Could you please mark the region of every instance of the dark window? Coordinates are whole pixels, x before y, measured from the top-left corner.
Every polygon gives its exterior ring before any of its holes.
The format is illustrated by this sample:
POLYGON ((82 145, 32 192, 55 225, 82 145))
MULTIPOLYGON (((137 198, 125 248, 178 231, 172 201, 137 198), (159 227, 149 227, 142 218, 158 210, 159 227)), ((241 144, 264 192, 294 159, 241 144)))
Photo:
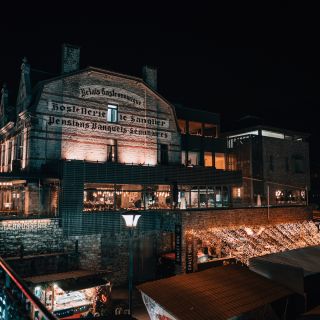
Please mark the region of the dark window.
POLYGON ((109 122, 116 123, 118 120, 118 107, 115 105, 110 104, 108 105, 107 114, 107 122, 109 122))
POLYGON ((23 154, 23 142, 24 144, 23 137, 23 133, 22 133, 18 135, 16 141, 16 146, 15 150, 16 154, 16 159, 18 160, 22 160, 23 154))
POLYGON ((217 126, 213 124, 209 124, 205 123, 204 126, 204 135, 205 137, 209 137, 216 138, 217 134, 217 126))
POLYGON ((107 162, 116 162, 117 160, 117 152, 116 145, 107 145, 107 162))
POLYGON ((293 167, 294 173, 304 173, 305 171, 305 166, 304 159, 302 155, 296 155, 292 157, 293 163, 293 167))
POLYGON ((286 172, 289 172, 289 159, 287 156, 285 159, 285 166, 286 172))
POLYGON ((189 134, 191 135, 195 135, 202 136, 202 123, 198 122, 194 122, 190 121, 189 124, 189 134))
POLYGON ((12 155, 12 141, 9 141, 8 146, 8 156, 7 161, 8 165, 11 165, 12 155))
POLYGON ((168 145, 166 144, 161 144, 159 145, 158 146, 158 163, 163 164, 168 164, 168 145))
POLYGON ((271 154, 269 157, 269 169, 270 171, 274 171, 274 168, 273 157, 271 154))

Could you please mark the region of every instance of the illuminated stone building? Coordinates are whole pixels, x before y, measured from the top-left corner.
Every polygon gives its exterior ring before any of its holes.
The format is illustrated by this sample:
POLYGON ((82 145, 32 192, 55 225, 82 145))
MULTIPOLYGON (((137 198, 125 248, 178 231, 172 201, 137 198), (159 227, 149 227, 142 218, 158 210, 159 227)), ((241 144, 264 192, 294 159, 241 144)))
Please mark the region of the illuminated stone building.
MULTIPOLYGON (((242 174, 247 175, 240 156, 243 152, 237 152, 235 140, 244 141, 237 136, 220 137, 220 120, 217 114, 174 106, 157 92, 157 70, 148 66, 143 68, 143 79, 92 67, 79 70, 79 48, 64 45, 63 55, 62 74, 33 84, 33 72, 25 58, 21 68, 21 78, 16 101, 12 103, 10 97, 10 88, 3 87, 0 108, 0 219, 49 217, 56 220, 50 230, 60 229, 64 238, 60 241, 78 241, 84 264, 88 268, 110 267, 114 272, 126 276, 118 267, 126 265, 127 258, 123 253, 127 244, 126 231, 120 213, 129 210, 143 213, 137 229, 135 275, 141 280, 154 277, 154 269, 159 253, 173 251, 176 227, 180 225, 182 217, 213 209, 226 209, 246 198, 248 193, 257 194, 242 183, 242 174)), ((30 243, 23 248, 31 253, 36 244, 30 243)), ((0 241, 8 236, 4 227, 0 231, 0 241)), ((251 195, 249 205, 256 204, 256 199, 251 195)), ((0 256, 9 249, 0 246, 0 256)), ((51 238, 44 231, 40 240, 46 238, 51 238)), ((15 245, 25 241, 16 236, 9 239, 21 239, 15 245)), ((249 172, 250 177, 256 177, 255 173, 249 172)), ((245 163, 249 162, 254 158, 246 158, 245 163)))

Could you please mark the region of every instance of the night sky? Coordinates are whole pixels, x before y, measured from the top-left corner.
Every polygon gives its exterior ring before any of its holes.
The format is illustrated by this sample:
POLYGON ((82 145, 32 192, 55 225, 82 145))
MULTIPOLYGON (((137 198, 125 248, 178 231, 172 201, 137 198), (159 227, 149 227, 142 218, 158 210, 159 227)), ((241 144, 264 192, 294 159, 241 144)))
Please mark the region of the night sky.
POLYGON ((211 7, 205 2, 195 2, 191 7, 184 4, 159 7, 124 3, 117 7, 110 5, 107 0, 104 5, 89 2, 61 7, 57 3, 54 8, 49 6, 44 9, 26 7, 3 9, 1 14, 0 85, 7 82, 10 92, 15 91, 18 86, 22 56, 27 57, 33 69, 38 69, 57 75, 60 70, 61 43, 65 42, 81 46, 81 68, 90 65, 141 77, 142 64, 150 64, 158 67, 158 91, 171 102, 178 102, 190 107, 213 111, 221 114, 222 132, 239 126, 239 119, 247 115, 259 117, 264 124, 311 133, 310 150, 313 168, 320 160, 317 141, 320 137, 319 107, 320 103, 320 52, 319 48, 320 34, 316 7, 309 7, 305 4, 290 2, 278 2, 274 5, 252 4, 225 2, 225 7, 217 6, 211 7))

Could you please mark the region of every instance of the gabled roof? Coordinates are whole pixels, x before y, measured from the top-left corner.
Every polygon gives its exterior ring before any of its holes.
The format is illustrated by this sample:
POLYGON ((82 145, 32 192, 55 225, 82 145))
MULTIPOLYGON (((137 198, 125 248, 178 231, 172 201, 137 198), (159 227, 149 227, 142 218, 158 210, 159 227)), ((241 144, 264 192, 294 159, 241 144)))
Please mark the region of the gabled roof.
POLYGON ((150 86, 141 78, 111 71, 104 69, 91 66, 89 66, 84 69, 82 69, 72 72, 64 74, 48 79, 41 81, 37 84, 35 89, 38 89, 51 82, 54 81, 69 77, 86 72, 94 72, 106 74, 110 75, 124 78, 138 82, 144 85, 151 91, 161 99, 173 107, 173 105, 162 96, 155 90, 150 86))
POLYGON ((247 268, 232 265, 230 266, 215 267, 204 271, 181 275, 142 284, 136 287, 141 291, 157 303, 167 312, 177 319, 190 320, 218 320, 227 319, 247 313, 272 302, 292 294, 290 290, 247 269, 247 268))

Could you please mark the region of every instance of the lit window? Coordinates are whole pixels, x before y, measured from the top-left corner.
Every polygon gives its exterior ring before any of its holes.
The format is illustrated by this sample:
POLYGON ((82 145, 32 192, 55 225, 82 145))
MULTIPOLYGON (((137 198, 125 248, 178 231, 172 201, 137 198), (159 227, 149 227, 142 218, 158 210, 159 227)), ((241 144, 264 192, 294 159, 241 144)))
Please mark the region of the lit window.
POLYGON ((184 120, 178 119, 178 125, 182 134, 186 134, 186 121, 184 120))
POLYGON ((117 156, 117 152, 116 145, 107 145, 107 162, 116 162, 117 156))
POLYGON ((107 121, 109 122, 116 123, 118 120, 118 107, 115 105, 108 104, 110 105, 108 105, 107 116, 107 121))
POLYGON ((199 163, 199 152, 190 152, 189 150, 188 155, 188 165, 198 165, 199 163))
POLYGON ((216 169, 220 169, 225 170, 225 154, 223 153, 215 153, 215 165, 216 169))
POLYGON ((189 124, 189 134, 192 135, 197 135, 202 136, 202 123, 196 122, 195 122, 190 121, 189 124))
POLYGON ((185 151, 181 151, 181 164, 185 165, 186 163, 186 152, 185 151))
POLYGON ((213 165, 212 153, 210 152, 205 152, 204 155, 204 163, 205 167, 212 167, 213 165))

